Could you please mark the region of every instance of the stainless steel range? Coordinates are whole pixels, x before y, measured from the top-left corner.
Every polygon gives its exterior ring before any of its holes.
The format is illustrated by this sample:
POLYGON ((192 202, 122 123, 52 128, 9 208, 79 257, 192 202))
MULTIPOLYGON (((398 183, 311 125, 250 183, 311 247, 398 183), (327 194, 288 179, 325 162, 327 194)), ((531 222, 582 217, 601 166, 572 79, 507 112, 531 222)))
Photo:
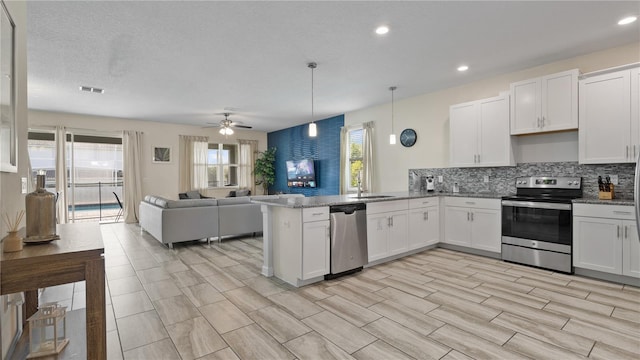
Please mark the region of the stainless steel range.
POLYGON ((502 197, 502 260, 570 273, 573 273, 572 258, 572 200, 582 197, 581 177, 522 177, 516 179, 516 196, 502 197))

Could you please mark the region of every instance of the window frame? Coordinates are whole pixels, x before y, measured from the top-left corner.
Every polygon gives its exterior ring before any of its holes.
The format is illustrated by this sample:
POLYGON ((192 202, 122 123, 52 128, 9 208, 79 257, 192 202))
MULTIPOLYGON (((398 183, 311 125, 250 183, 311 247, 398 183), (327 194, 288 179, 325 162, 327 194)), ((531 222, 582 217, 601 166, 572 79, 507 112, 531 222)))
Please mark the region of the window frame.
MULTIPOLYGON (((353 159, 351 156, 351 133, 355 131, 364 131, 364 127, 361 125, 355 125, 348 128, 347 132, 346 157, 346 167, 345 172, 347 187, 348 192, 357 192, 357 187, 351 186, 351 163, 353 159)), ((364 159, 364 154, 361 155, 363 156, 354 160, 359 160, 363 163, 364 159)), ((362 149, 364 145, 364 139, 365 138, 361 137, 362 141, 360 144, 362 149)))
POLYGON ((208 143, 208 150, 217 150, 217 164, 209 164, 209 154, 207 154, 207 179, 208 189, 235 189, 239 188, 238 180, 239 164, 239 143, 225 143, 222 142, 218 143, 208 143), (236 185, 224 185, 224 167, 226 166, 236 169, 236 185), (223 163, 222 158, 222 154, 225 146, 233 146, 235 149, 235 155, 236 163, 223 163), (219 184, 223 184, 216 186, 210 186, 209 175, 209 167, 218 167, 216 172, 218 179, 214 180, 219 184))

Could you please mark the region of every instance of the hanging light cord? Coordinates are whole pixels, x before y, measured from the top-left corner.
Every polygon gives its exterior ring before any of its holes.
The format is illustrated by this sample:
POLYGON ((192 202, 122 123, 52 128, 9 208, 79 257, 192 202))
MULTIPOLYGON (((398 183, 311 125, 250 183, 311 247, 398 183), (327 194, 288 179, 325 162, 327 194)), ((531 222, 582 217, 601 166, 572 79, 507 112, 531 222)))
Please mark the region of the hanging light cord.
POLYGON ((392 109, 392 115, 391 128, 391 132, 393 135, 394 131, 394 92, 397 88, 396 86, 392 86, 388 89, 391 90, 392 96, 392 101, 391 105, 392 109))
POLYGON ((313 62, 309 62, 311 63, 308 63, 308 66, 311 70, 311 121, 313 124, 314 120, 314 70, 317 66, 317 63, 313 62))
POLYGON ((392 135, 394 132, 394 93, 395 87, 391 87, 392 99, 392 105, 391 103, 392 111, 392 116, 391 129, 392 135))

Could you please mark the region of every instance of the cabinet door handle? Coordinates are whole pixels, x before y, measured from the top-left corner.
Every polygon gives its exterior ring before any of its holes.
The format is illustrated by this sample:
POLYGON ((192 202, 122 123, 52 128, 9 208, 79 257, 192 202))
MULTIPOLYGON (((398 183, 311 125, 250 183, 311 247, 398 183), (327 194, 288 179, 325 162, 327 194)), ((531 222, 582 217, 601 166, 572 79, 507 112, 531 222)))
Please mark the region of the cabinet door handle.
POLYGON ((471 217, 471 221, 474 221, 474 213, 472 212, 470 213, 471 217))
POLYGON ((617 228, 617 238, 620 238, 620 225, 618 225, 617 228))
POLYGON ((427 221, 428 219, 428 212, 424 212, 423 215, 423 220, 427 221))
POLYGON ((470 214, 471 213, 467 212, 467 221, 470 221, 470 214))
POLYGON ((542 118, 541 125, 542 129, 545 125, 545 118, 544 116, 542 118))
POLYGON ((393 228, 394 224, 393 217, 390 217, 391 225, 393 228))
POLYGON ((538 116, 537 121, 537 126, 539 129, 540 125, 540 119, 538 116))
POLYGON ((474 154, 474 163, 478 162, 476 160, 477 156, 478 155, 474 154))
POLYGON ((624 228, 624 238, 628 238, 628 228, 630 227, 626 226, 624 228))
POLYGON ((466 201, 465 204, 471 205, 475 205, 476 203, 472 201, 466 201))
POLYGON ((481 156, 482 155, 478 154, 478 163, 481 163, 481 156))
POLYGON ((613 211, 614 214, 619 215, 632 215, 632 212, 628 211, 619 211, 615 210, 617 211, 613 211))
POLYGON ((627 144, 626 149, 626 157, 628 160, 629 156, 629 147, 627 144))

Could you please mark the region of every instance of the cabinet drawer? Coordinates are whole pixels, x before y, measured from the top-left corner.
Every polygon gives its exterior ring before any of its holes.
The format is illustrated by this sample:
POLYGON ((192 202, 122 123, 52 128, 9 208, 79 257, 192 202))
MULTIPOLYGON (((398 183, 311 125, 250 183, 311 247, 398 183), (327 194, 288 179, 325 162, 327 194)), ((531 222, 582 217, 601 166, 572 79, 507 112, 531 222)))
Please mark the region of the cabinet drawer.
POLYGON ((391 201, 384 201, 369 203, 366 204, 367 210, 367 214, 372 214, 388 212, 397 211, 408 210, 408 200, 393 200, 391 201))
POLYGON ((302 222, 309 222, 325 220, 329 220, 329 207, 314 207, 312 208, 304 208, 302 212, 302 222))
POLYGON ((437 206, 439 203, 439 197, 435 196, 434 197, 430 197, 411 199, 409 201, 409 208, 411 209, 428 207, 433 206, 437 206))
POLYGON ((446 197, 445 202, 447 206, 451 206, 473 208, 478 208, 500 210, 501 208, 501 199, 472 198, 460 197, 446 197))
POLYGON ((624 220, 635 220, 634 208, 631 206, 614 205, 574 204, 573 207, 573 215, 576 216, 597 217, 602 218, 610 218, 624 220))

